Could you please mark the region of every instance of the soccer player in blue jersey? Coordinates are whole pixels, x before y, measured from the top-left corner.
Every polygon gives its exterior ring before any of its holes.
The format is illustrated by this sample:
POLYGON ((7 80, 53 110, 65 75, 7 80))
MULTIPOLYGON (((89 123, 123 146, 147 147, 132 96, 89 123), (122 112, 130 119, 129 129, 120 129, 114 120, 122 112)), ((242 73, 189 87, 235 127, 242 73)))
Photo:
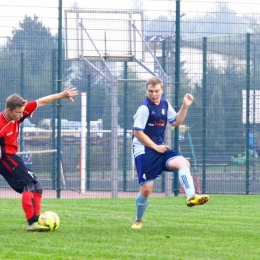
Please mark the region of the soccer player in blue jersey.
POLYGON ((180 126, 187 114, 188 109, 194 100, 193 96, 188 93, 184 96, 182 106, 178 113, 177 113, 166 99, 162 98, 163 90, 163 83, 161 79, 155 76, 149 79, 146 83, 146 89, 147 97, 138 109, 134 116, 133 135, 133 148, 139 183, 140 187, 140 191, 136 199, 136 219, 131 228, 142 228, 142 220, 148 204, 148 198, 152 192, 154 180, 162 175, 162 171, 169 171, 178 170, 180 183, 183 187, 187 197, 186 204, 190 207, 206 203, 209 199, 209 195, 199 195, 195 194, 193 179, 190 173, 190 163, 178 152, 171 150, 169 146, 164 143, 164 135, 167 123, 167 122, 174 126, 180 126))
POLYGON ((28 145, 25 145, 25 150, 23 154, 23 158, 24 162, 28 169, 30 169, 31 172, 32 170, 32 154, 28 145))

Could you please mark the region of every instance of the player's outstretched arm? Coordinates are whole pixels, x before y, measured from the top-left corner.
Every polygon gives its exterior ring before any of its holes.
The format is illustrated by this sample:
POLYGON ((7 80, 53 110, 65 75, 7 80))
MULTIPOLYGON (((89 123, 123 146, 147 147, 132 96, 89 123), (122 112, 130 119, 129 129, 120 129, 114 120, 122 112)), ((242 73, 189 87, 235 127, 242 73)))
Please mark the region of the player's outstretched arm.
POLYGON ((74 102, 73 97, 77 95, 78 95, 78 91, 75 86, 70 86, 63 91, 59 93, 46 96, 38 99, 39 107, 41 107, 49 104, 57 100, 65 98, 70 100, 70 101, 74 102))

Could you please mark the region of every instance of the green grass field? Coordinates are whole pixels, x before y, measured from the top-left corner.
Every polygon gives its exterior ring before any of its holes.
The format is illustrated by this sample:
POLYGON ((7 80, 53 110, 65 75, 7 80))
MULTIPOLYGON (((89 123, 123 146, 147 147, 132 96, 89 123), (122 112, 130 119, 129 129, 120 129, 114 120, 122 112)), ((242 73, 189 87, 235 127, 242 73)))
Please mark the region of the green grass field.
POLYGON ((212 195, 209 202, 205 205, 189 208, 185 206, 185 197, 157 198, 150 198, 149 205, 144 220, 143 229, 134 231, 130 228, 135 216, 135 199, 44 199, 42 209, 55 211, 60 217, 61 221, 59 229, 55 232, 39 233, 29 233, 25 231, 27 226, 21 207, 20 199, 0 199, 1 216, 0 237, 0 259, 13 259, 17 260, 30 259, 48 259, 52 260, 61 259, 152 259, 186 259, 190 260, 201 259, 260 259, 260 223, 259 219, 260 211, 260 196, 254 196, 212 195))

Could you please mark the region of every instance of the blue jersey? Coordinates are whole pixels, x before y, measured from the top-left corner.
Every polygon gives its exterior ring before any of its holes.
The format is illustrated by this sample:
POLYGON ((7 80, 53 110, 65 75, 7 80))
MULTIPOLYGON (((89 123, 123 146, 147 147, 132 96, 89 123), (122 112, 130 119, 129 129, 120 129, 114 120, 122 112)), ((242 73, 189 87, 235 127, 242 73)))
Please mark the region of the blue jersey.
POLYGON ((32 165, 32 156, 30 151, 25 151, 23 158, 26 165, 32 165))
MULTIPOLYGON (((155 143, 159 145, 164 143, 164 135, 167 123, 168 121, 171 125, 176 119, 176 113, 172 107, 166 99, 162 98, 159 105, 157 105, 152 102, 147 98, 146 98, 138 109, 134 117, 134 121, 133 130, 143 130, 146 135, 155 143)), ((146 150, 151 150, 150 148, 146 147, 134 136, 133 138, 133 142, 134 156, 136 157, 141 154, 144 154, 146 150)))

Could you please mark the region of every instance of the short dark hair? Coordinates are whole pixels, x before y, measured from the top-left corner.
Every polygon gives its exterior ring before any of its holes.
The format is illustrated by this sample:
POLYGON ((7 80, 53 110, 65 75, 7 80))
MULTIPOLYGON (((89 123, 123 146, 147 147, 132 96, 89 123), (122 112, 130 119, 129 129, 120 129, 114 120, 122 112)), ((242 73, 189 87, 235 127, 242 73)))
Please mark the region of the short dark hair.
POLYGON ((17 107, 23 107, 27 102, 28 101, 22 98, 22 97, 17 94, 14 94, 10 96, 6 99, 6 108, 10 108, 9 109, 13 110, 17 107))
POLYGON ((158 84, 162 85, 160 86, 163 87, 163 82, 159 77, 155 76, 152 77, 146 81, 146 90, 149 84, 150 85, 154 86, 158 84))

